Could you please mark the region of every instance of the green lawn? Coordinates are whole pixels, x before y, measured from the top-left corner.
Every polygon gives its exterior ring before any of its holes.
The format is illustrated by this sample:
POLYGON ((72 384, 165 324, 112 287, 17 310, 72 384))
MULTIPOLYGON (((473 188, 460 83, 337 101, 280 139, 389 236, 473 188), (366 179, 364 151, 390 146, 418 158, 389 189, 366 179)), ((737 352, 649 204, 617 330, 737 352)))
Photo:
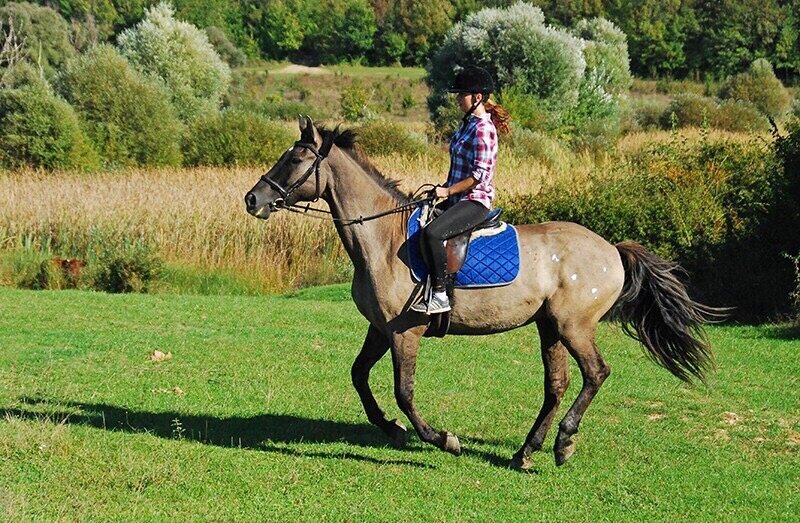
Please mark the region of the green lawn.
MULTIPOLYGON (((525 475, 505 468, 530 427, 540 405, 542 373, 535 330, 526 329, 495 336, 424 341, 418 366, 417 407, 434 427, 455 432, 461 439, 465 454, 455 457, 423 444, 414 436, 406 449, 391 448, 378 430, 369 425, 350 382, 349 369, 367 328, 342 286, 309 290, 282 297, 111 295, 74 291, 38 292, 0 289, 0 520, 278 521, 788 521, 800 514, 800 340, 777 327, 716 327, 709 330, 720 364, 708 388, 689 388, 647 360, 641 349, 611 324, 600 327, 599 344, 614 371, 583 420, 576 455, 564 467, 555 468, 551 451, 535 455, 536 471, 525 475), (172 353, 171 359, 155 364, 148 356, 155 350, 172 353)), ((389 357, 373 371, 373 389, 388 415, 402 417, 393 400, 389 357)), ((579 378, 574 364, 569 402, 578 391, 579 378)))

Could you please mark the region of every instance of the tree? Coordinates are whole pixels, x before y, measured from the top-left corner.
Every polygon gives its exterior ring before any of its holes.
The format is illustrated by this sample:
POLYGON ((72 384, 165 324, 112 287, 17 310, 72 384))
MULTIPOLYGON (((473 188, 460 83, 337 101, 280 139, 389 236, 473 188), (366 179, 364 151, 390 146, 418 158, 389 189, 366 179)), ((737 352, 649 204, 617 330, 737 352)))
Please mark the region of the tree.
POLYGON ((190 120, 204 113, 217 110, 230 84, 231 75, 229 66, 223 62, 210 43, 205 33, 191 24, 175 19, 172 7, 166 3, 161 3, 146 10, 145 17, 139 24, 117 36, 120 50, 134 67, 147 75, 162 79, 182 120, 190 120))
POLYGON ((18 41, 22 43, 23 54, 26 59, 42 68, 46 76, 53 77, 58 69, 71 57, 76 53, 70 41, 69 27, 66 21, 53 9, 24 2, 20 3, 12 2, 0 7, 0 21, 2 21, 3 34, 0 34, 0 40, 5 41, 8 35, 7 31, 12 27, 16 33, 18 41))
POLYGON ((76 110, 81 118, 89 135, 105 163, 114 166, 149 165, 181 165, 180 144, 182 126, 169 100, 169 94, 161 82, 147 78, 133 68, 115 48, 107 44, 102 44, 92 48, 68 65, 59 76, 58 89, 76 110))

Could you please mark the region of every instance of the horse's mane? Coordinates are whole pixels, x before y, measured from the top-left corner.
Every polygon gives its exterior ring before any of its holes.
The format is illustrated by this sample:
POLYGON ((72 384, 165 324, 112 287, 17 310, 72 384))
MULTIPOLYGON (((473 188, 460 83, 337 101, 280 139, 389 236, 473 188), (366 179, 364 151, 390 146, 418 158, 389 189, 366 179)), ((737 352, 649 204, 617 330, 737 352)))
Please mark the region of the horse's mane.
POLYGON ((387 190, 394 198, 401 202, 405 203, 411 199, 411 195, 403 192, 399 188, 401 181, 385 177, 369 160, 363 150, 357 142, 357 134, 351 129, 340 131, 338 126, 332 130, 320 126, 318 130, 322 136, 323 141, 319 151, 329 151, 332 144, 335 145, 347 154, 383 188, 387 190))

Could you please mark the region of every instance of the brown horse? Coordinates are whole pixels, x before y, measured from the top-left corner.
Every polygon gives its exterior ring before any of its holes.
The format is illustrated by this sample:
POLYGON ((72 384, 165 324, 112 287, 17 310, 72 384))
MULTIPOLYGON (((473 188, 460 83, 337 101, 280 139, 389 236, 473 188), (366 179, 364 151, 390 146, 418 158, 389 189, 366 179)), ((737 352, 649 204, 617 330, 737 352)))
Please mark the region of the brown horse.
MULTIPOLYGON (((577 361, 583 380, 581 391, 560 423, 554 449, 556 464, 562 464, 575 452, 574 438, 582 417, 610 371, 595 343, 596 324, 613 309, 628 334, 642 342, 654 360, 679 378, 687 381, 693 376, 701 379, 712 362, 710 349, 700 328, 719 311, 693 302, 674 273, 676 267, 630 241, 615 246, 580 225, 562 222, 518 226, 520 249, 520 275, 504 288, 456 289, 450 334, 481 335, 505 331, 535 322, 540 335, 545 374, 543 406, 524 443, 510 463, 514 468, 525 469, 531 466, 530 453, 540 449, 569 382, 568 353, 577 361)), ((405 427, 396 420, 388 421, 373 396, 368 381, 370 369, 391 349, 396 401, 422 440, 458 456, 462 450, 457 437, 449 432, 434 430, 422 417, 413 403, 418 348, 431 318, 409 310, 421 291, 421 285, 413 282, 406 253, 406 223, 410 198, 397 189, 397 183, 383 177, 355 146, 353 133, 317 129, 310 120, 300 117, 301 137, 244 197, 248 213, 265 220, 273 211, 321 198, 328 204, 336 229, 353 264, 352 297, 359 311, 369 322, 365 342, 352 367, 352 380, 369 419, 397 444, 404 444, 408 436, 405 427)))

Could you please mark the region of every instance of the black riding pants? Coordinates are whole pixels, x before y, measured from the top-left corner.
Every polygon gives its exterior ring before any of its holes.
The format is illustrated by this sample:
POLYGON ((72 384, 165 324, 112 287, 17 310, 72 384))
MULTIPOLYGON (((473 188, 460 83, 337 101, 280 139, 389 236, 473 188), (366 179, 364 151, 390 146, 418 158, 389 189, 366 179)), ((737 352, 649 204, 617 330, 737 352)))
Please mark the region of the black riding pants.
POLYGON ((459 235, 475 227, 486 219, 490 211, 482 203, 472 200, 462 200, 452 206, 426 226, 423 230, 423 236, 432 263, 431 272, 433 279, 433 287, 435 291, 445 291, 446 277, 446 268, 447 256, 444 241, 459 235))

